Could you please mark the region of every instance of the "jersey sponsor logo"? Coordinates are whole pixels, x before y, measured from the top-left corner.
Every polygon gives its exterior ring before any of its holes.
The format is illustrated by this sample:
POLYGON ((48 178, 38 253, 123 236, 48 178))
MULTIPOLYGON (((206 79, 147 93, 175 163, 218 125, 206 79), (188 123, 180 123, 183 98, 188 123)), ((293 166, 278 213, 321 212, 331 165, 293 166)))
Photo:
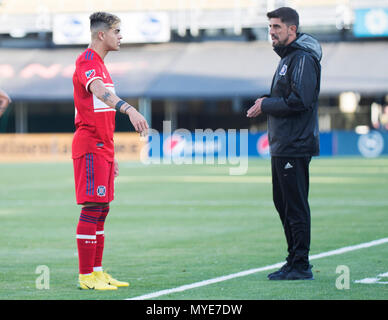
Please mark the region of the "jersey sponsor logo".
POLYGON ((86 78, 89 79, 93 78, 96 74, 95 69, 92 69, 85 72, 85 74, 86 78))
POLYGON ((97 195, 100 197, 104 197, 106 194, 106 187, 101 185, 97 187, 97 195))

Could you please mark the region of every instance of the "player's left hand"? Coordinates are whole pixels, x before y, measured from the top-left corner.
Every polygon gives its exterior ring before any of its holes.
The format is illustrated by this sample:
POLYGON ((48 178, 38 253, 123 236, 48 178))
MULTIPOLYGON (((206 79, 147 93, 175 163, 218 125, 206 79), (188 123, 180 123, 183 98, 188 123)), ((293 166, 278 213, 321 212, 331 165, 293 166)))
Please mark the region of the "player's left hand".
POLYGON ((118 162, 115 158, 114 161, 114 177, 116 178, 119 174, 119 167, 118 162))
POLYGON ((138 112, 135 108, 132 107, 128 109, 127 113, 132 124, 137 132, 139 132, 142 136, 146 136, 149 128, 148 124, 146 120, 143 116, 143 115, 138 112))

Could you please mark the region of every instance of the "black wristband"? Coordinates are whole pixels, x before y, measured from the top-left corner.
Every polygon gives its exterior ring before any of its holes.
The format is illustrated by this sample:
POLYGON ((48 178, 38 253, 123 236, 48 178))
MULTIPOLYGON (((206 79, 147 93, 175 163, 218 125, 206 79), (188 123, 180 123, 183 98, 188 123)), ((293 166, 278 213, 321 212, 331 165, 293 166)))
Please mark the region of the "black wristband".
POLYGON ((119 111, 120 111, 121 106, 126 103, 125 101, 121 100, 117 102, 115 106, 115 109, 119 111))
POLYGON ((124 113, 126 113, 128 109, 133 108, 133 106, 129 105, 124 109, 124 113))

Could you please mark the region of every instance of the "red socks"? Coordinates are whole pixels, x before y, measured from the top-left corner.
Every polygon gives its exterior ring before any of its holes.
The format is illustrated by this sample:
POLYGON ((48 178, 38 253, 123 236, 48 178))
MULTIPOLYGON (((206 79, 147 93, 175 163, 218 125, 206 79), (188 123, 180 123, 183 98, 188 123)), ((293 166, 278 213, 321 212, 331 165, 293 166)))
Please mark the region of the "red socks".
POLYGON ((79 265, 79 274, 88 274, 93 272, 93 267, 102 267, 102 258, 104 246, 104 222, 109 210, 109 206, 105 207, 99 206, 94 206, 92 207, 82 207, 81 213, 77 227, 76 234, 78 251, 79 265))
POLYGON ((97 221, 96 238, 97 242, 96 247, 96 251, 94 263, 94 267, 97 268, 102 268, 102 261, 104 246, 104 224, 107 214, 108 216, 109 210, 109 206, 105 207, 102 207, 101 214, 97 221))

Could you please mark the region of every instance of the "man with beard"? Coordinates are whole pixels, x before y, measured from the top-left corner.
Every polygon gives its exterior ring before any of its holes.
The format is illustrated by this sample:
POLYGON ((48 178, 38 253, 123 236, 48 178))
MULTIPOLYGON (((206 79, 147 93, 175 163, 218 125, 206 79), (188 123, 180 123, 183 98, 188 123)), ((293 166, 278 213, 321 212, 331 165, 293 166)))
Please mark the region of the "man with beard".
POLYGON ((267 115, 268 123, 268 135, 270 147, 273 193, 273 201, 282 223, 287 243, 288 256, 284 265, 278 270, 268 275, 269 280, 291 280, 314 279, 309 261, 311 219, 308 199, 309 185, 309 166, 312 156, 319 156, 318 99, 320 88, 321 67, 320 62, 322 55, 321 47, 317 40, 308 34, 298 33, 299 19, 298 13, 293 9, 286 6, 267 13, 269 21, 269 32, 274 50, 281 58, 274 76, 272 82, 270 95, 259 98, 247 112, 247 117, 255 117, 261 114, 267 115))

